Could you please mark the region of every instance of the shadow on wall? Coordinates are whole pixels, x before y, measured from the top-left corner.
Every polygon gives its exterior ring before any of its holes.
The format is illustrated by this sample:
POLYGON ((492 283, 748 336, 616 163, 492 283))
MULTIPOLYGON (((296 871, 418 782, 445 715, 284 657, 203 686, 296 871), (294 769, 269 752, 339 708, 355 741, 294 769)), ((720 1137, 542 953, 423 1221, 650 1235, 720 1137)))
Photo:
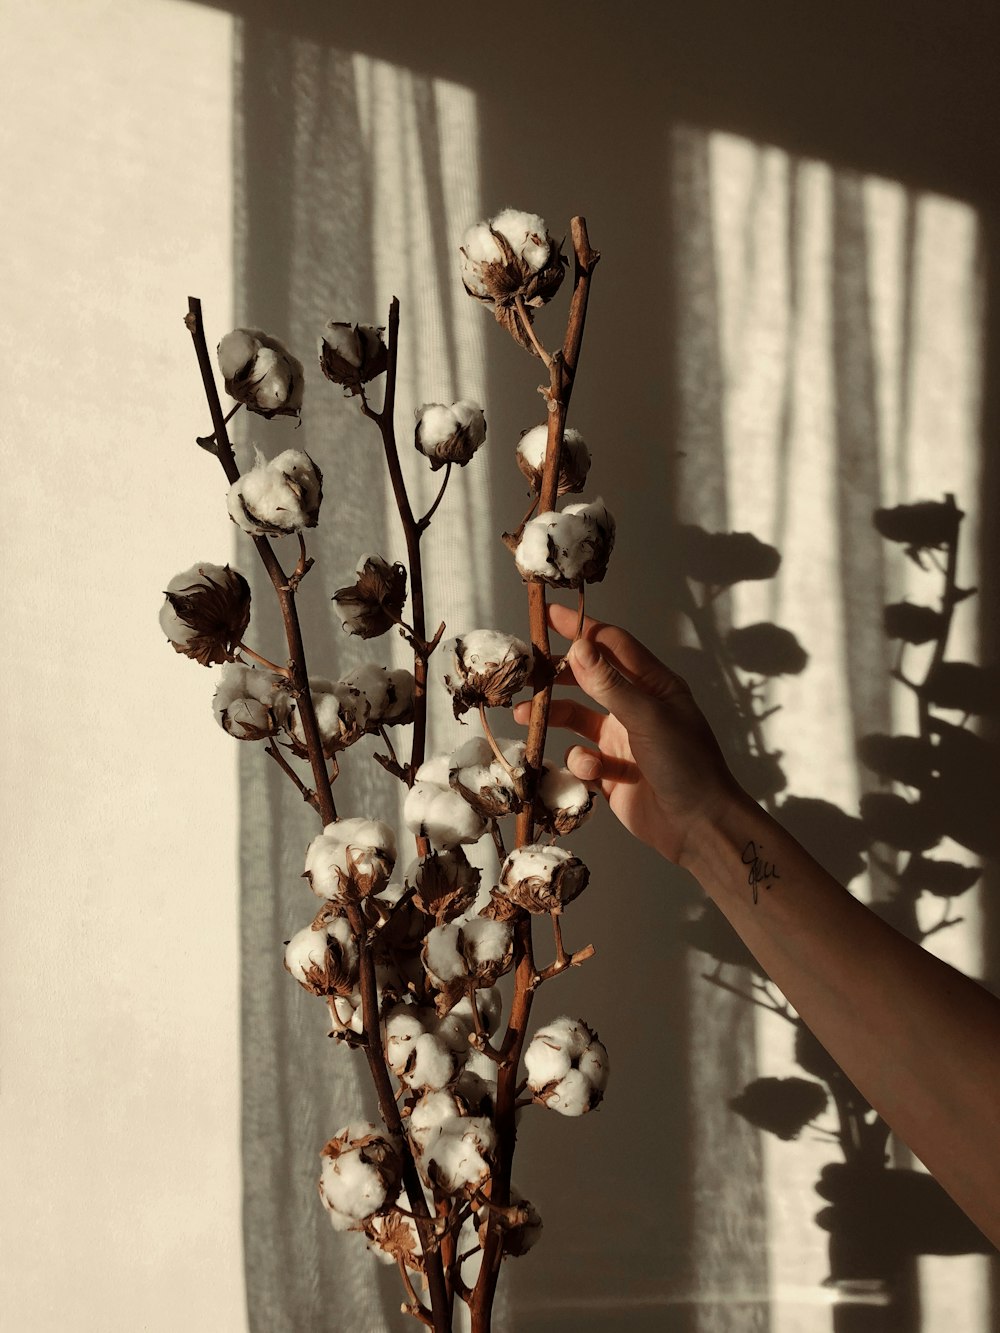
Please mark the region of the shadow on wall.
MULTIPOLYGON (((679 639, 676 609, 660 571, 678 554, 667 538, 676 510, 712 529, 729 526, 723 466, 722 371, 690 381, 688 349, 720 340, 712 283, 689 281, 713 261, 711 235, 676 232, 676 200, 700 189, 696 154, 674 154, 678 124, 724 129, 843 169, 837 203, 840 229, 849 231, 854 173, 870 173, 965 200, 979 210, 988 288, 985 366, 998 360, 997 211, 1000 204, 1000 150, 994 134, 1000 12, 975 4, 926 4, 898 19, 852 0, 824 13, 792 3, 771 4, 766 14, 736 3, 617 6, 544 5, 533 19, 447 4, 382 6, 353 12, 305 0, 282 13, 257 1, 225 6, 244 18, 244 109, 265 131, 237 167, 247 202, 246 279, 241 309, 285 311, 282 254, 292 230, 281 194, 322 182, 344 238, 371 224, 367 198, 337 194, 335 143, 316 142, 313 160, 290 164, 282 129, 297 97, 282 59, 293 42, 364 54, 469 87, 479 100, 481 193, 486 212, 509 203, 542 210, 553 226, 584 210, 603 253, 573 416, 595 444, 594 490, 604 491, 620 519, 619 547, 608 584, 593 591, 592 611, 640 629, 654 650, 669 656, 679 639), (681 477, 679 445, 706 456, 681 477)), ((580 836, 580 850, 616 904, 609 928, 608 897, 592 890, 573 910, 570 945, 598 942, 600 961, 562 981, 549 1003, 598 1023, 614 1059, 616 1086, 630 1091, 581 1124, 533 1123, 520 1150, 521 1171, 547 1223, 547 1262, 517 1272, 517 1329, 609 1329, 623 1293, 647 1306, 628 1317, 630 1328, 767 1329, 766 1219, 758 1138, 724 1108, 725 1095, 755 1077, 752 1021, 740 1006, 698 1011, 698 1045, 717 1045, 713 1071, 689 1045, 692 1001, 678 924, 690 901, 689 889, 639 848, 625 847, 602 823, 580 836), (698 1314, 707 1272, 724 1304, 698 1314), (593 1172, 564 1183, 559 1163, 595 1163, 593 1172), (727 1315, 725 1301, 739 1292, 751 1296, 727 1315)), ((499 332, 488 343, 491 439, 510 442, 541 417, 532 366, 499 332)), ((841 452, 840 522, 857 581, 878 541, 868 523, 880 496, 864 450, 863 413, 854 444, 841 452)), ((983 523, 979 609, 984 658, 997 658, 997 525, 983 523)), ((524 510, 524 482, 499 447, 488 455, 498 532, 524 510)), ((523 629, 522 592, 497 542, 497 625, 523 629)), ((983 449, 977 509, 991 514, 1000 495, 996 450, 983 449)), ((866 694, 859 730, 887 729, 887 693, 866 694)), ((985 955, 992 980, 999 979, 997 913, 985 899, 985 955)), ((993 440, 1000 420, 997 388, 983 385, 983 440, 993 440)), ((856 402, 859 383, 847 364, 838 392, 856 402)), ((853 698, 871 677, 871 663, 861 658, 853 698)))

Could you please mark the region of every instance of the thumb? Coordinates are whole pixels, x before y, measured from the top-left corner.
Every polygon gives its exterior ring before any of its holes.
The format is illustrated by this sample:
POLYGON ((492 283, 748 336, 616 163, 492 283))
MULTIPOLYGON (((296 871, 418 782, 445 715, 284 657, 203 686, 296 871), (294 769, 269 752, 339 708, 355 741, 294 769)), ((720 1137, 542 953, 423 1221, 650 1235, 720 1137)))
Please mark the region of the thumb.
POLYGON ((631 683, 602 654, 598 646, 589 639, 581 638, 574 642, 568 655, 577 682, 588 695, 614 715, 627 729, 643 721, 647 712, 647 699, 644 693, 631 683))

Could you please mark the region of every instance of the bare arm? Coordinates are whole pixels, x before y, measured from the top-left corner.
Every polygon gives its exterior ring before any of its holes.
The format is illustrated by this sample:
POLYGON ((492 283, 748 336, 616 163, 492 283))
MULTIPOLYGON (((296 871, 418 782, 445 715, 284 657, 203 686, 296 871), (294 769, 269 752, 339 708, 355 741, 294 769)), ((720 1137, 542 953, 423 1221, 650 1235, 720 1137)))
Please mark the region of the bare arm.
MULTIPOLYGON (((579 777, 599 783, 613 811, 631 832, 694 875, 825 1048, 896 1133, 991 1240, 1000 1246, 1000 999, 893 930, 825 872, 790 835, 734 783, 705 720, 684 683, 624 630, 587 620, 583 638, 570 653, 571 677, 607 714, 571 697, 553 703, 552 722, 575 731, 590 744, 571 748, 566 762, 579 777)), ((555 605, 549 611, 556 631, 573 633, 575 614, 555 605)))

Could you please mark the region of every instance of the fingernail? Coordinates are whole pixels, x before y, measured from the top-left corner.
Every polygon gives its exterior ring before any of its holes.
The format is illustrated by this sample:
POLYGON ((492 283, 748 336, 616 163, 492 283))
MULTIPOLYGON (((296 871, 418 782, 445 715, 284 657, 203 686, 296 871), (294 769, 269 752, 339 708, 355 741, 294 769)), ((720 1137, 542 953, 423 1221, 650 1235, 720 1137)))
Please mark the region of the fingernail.
POLYGON ((595 666, 599 659, 599 654, 594 644, 586 638, 582 638, 575 641, 570 652, 574 661, 586 670, 595 666))
POLYGON ((586 781, 596 779, 600 773, 600 763, 593 757, 579 760, 577 767, 579 771, 578 775, 581 779, 586 781))

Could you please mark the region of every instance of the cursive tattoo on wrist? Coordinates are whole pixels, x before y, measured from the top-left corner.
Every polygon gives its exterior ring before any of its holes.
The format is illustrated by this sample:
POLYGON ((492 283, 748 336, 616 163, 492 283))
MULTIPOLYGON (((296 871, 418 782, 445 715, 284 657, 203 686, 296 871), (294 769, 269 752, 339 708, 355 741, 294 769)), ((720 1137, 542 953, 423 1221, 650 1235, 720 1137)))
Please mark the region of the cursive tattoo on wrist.
POLYGON ((761 884, 766 890, 771 887, 772 882, 780 878, 775 866, 764 859, 761 854, 764 847, 759 847, 754 840, 749 840, 743 850, 742 857, 742 864, 748 867, 747 882, 752 889, 754 905, 758 903, 758 889, 761 884))

